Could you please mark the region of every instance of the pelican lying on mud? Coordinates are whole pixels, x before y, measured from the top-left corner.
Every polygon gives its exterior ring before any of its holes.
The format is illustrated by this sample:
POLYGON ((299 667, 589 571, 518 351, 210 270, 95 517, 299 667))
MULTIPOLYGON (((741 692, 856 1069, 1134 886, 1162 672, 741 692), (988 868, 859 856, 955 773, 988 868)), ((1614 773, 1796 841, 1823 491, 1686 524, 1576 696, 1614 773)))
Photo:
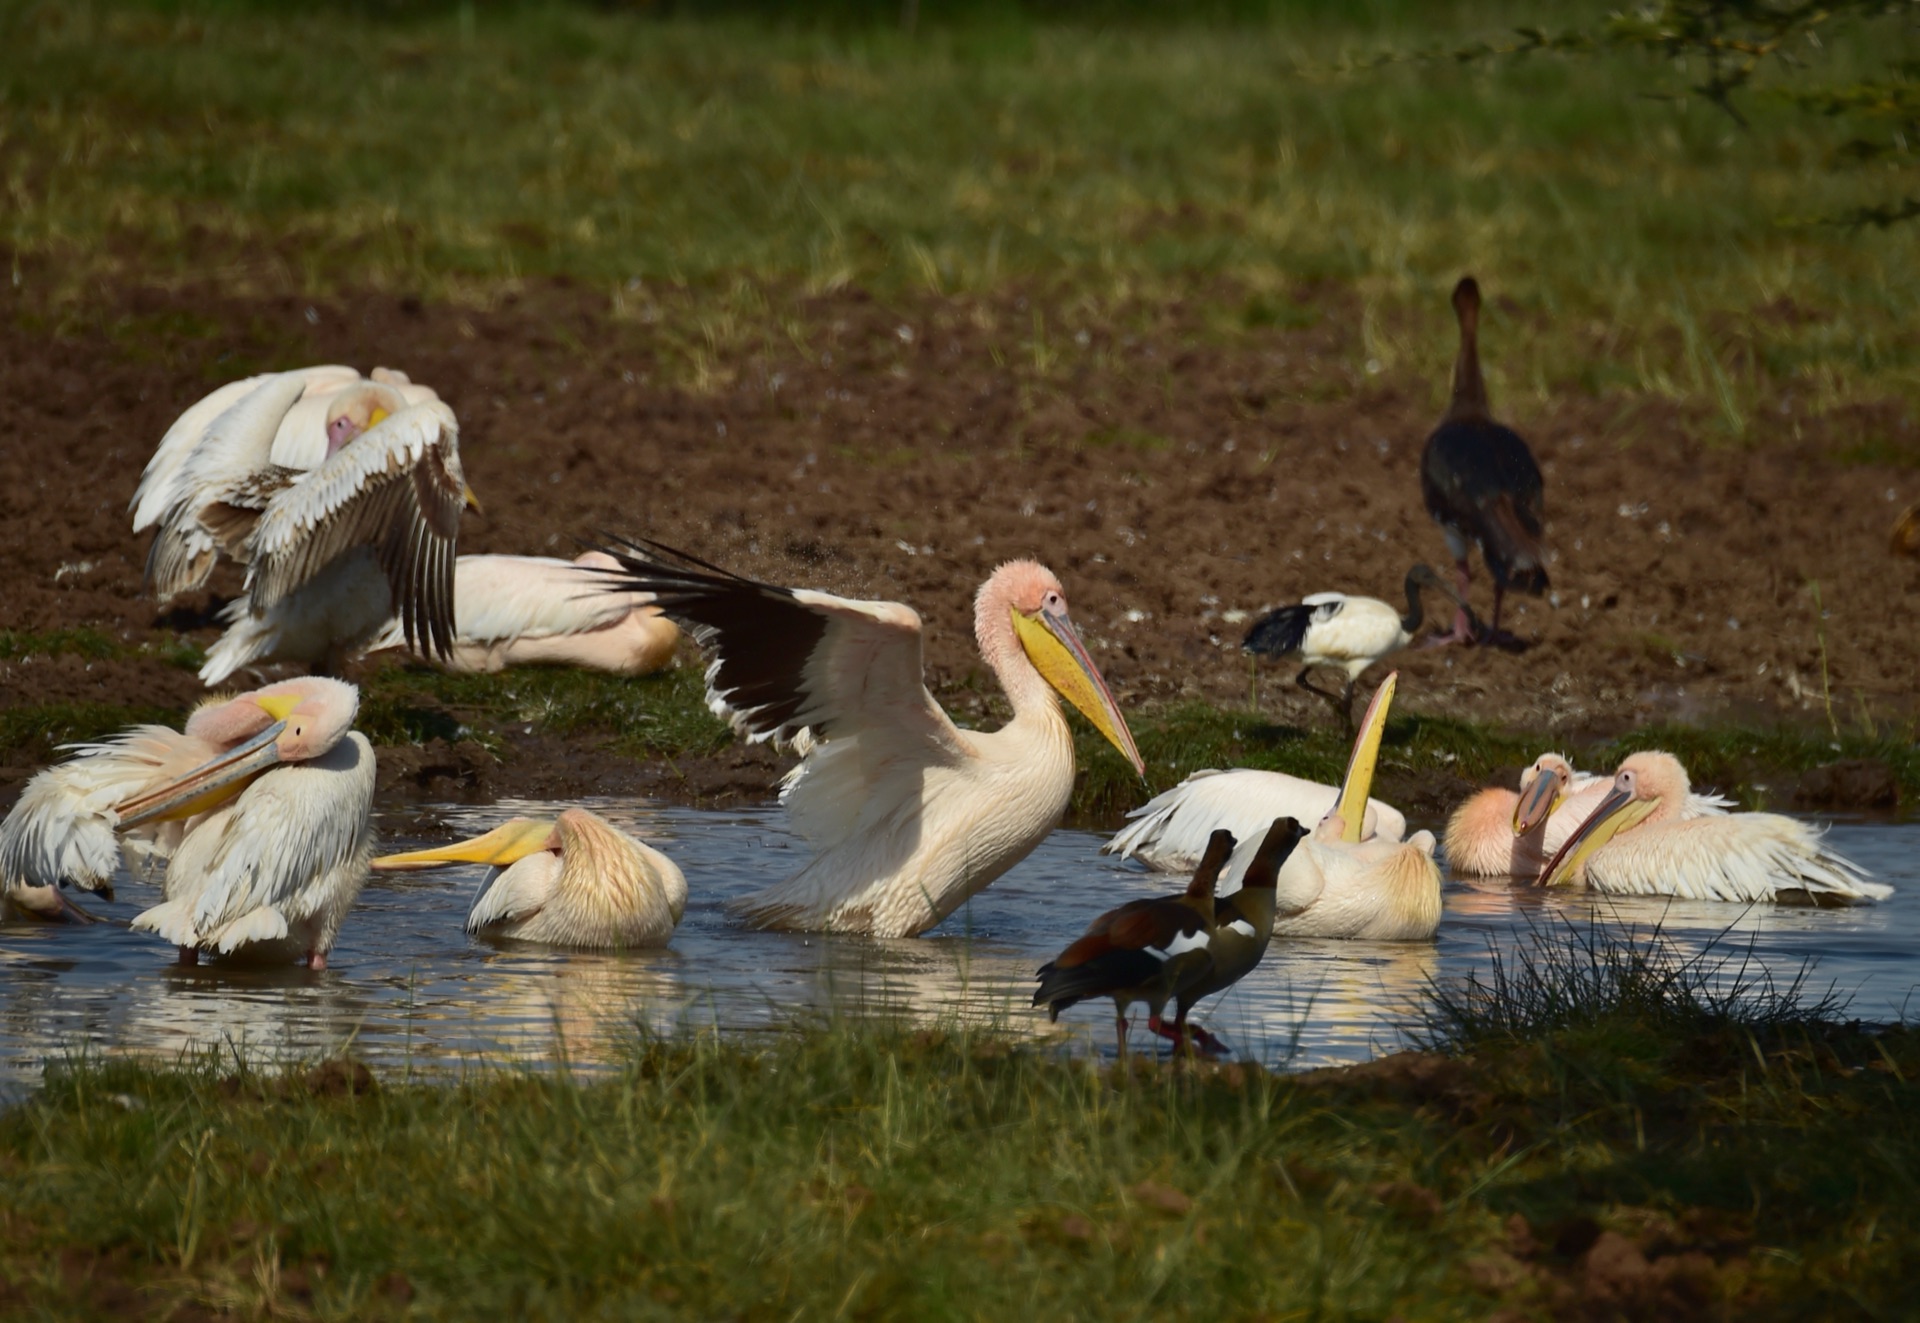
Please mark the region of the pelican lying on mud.
MULTIPOLYGON (((604 553, 589 550, 571 562, 555 558, 505 555, 465 555, 456 559, 454 592, 456 633, 450 652, 442 660, 428 647, 412 645, 413 654, 457 672, 488 673, 526 664, 557 664, 630 675, 650 674, 672 664, 681 631, 643 594, 606 592, 603 571, 620 569, 618 562, 604 553)), ((409 647, 401 621, 395 620, 368 647, 368 651, 409 647)))
MULTIPOLYGON (((1494 786, 1479 791, 1460 806, 1449 819, 1442 845, 1449 867, 1455 875, 1510 876, 1536 881, 1547 863, 1608 794, 1611 782, 1604 776, 1576 771, 1564 756, 1548 752, 1520 773, 1518 793, 1494 786)), ((1683 819, 1726 812, 1733 802, 1720 796, 1689 791, 1680 814, 1683 819)))
POLYGON ((161 903, 137 916, 132 925, 175 941, 188 964, 203 950, 227 954, 256 944, 265 958, 297 955, 321 969, 341 919, 367 877, 375 761, 367 739, 350 729, 357 710, 357 689, 340 681, 314 677, 285 681, 198 708, 180 732, 157 726, 136 727, 107 741, 78 747, 77 757, 36 774, 0 829, 0 874, 13 907, 50 918, 90 918, 59 893, 63 883, 109 896, 124 844, 142 863, 165 867, 161 903))
POLYGON ((1771 813, 1717 813, 1686 817, 1691 786, 1679 759, 1661 751, 1629 755, 1621 764, 1605 797, 1549 862, 1540 883, 1546 886, 1582 885, 1607 894, 1675 896, 1688 899, 1742 902, 1776 901, 1832 905, 1866 903, 1887 898, 1894 889, 1869 879, 1857 865, 1824 847, 1818 830, 1794 819, 1771 813))
POLYGON ((606 576, 610 588, 649 593, 709 651, 708 702, 747 738, 791 740, 805 755, 783 783, 782 797, 796 829, 816 845, 816 857, 795 875, 737 904, 755 926, 905 937, 927 931, 1028 854, 1056 824, 1072 792, 1075 766, 1072 736, 1057 699, 1065 696, 1140 772, 1145 769, 1124 720, 1072 623, 1063 589, 1053 573, 1031 560, 1005 563, 980 587, 975 602, 975 634, 982 655, 1011 700, 1013 719, 997 732, 961 731, 935 702, 922 680, 921 617, 904 605, 766 585, 727 572, 655 543, 614 549, 626 573, 606 576))
POLYGON ((467 933, 580 948, 632 948, 665 946, 684 914, 687 891, 683 873, 671 859, 585 809, 570 808, 553 820, 516 818, 476 838, 453 845, 385 856, 372 861, 375 871, 408 871, 464 863, 488 864, 494 868, 477 893, 465 924, 467 933))
POLYGON ((410 645, 442 656, 450 651, 454 632, 453 561, 462 506, 477 507, 460 464, 455 417, 431 390, 385 368, 364 379, 350 368, 327 366, 267 374, 226 385, 188 409, 167 432, 143 474, 132 505, 134 532, 156 529, 147 564, 147 586, 160 600, 204 586, 221 555, 248 567, 247 592, 221 613, 229 628, 209 653, 200 678, 211 687, 255 661, 284 658, 336 669, 396 616, 410 645))
MULTIPOLYGON (((1206 770, 1197 771, 1178 784, 1127 815, 1130 822, 1102 846, 1102 852, 1136 860, 1154 871, 1181 872, 1196 867, 1212 830, 1225 828, 1241 841, 1258 840, 1276 818, 1291 817, 1303 823, 1317 823, 1336 807, 1341 789, 1282 773, 1255 769, 1206 770)), ((1407 830, 1403 813, 1389 805, 1369 797, 1361 821, 1361 840, 1402 841, 1407 830)))
MULTIPOLYGON (((1274 937, 1325 937, 1418 942, 1433 937, 1441 918, 1441 878, 1433 857, 1435 842, 1431 832, 1419 831, 1403 842, 1362 839, 1360 827, 1397 678, 1394 672, 1378 688, 1361 723, 1337 805, 1289 855, 1276 883, 1274 937)), ((1243 876, 1247 867, 1237 855, 1229 873, 1243 876)))

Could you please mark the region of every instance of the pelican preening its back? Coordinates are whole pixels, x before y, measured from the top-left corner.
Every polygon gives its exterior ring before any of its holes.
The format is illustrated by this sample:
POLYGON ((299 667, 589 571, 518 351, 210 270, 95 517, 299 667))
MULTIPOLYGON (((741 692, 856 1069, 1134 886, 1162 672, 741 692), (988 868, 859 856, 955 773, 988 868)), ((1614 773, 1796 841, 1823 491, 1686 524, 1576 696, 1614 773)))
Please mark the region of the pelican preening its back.
POLYGON ((1472 276, 1460 279, 1451 297, 1459 325, 1459 348, 1452 378, 1451 400, 1439 427, 1428 437, 1421 461, 1421 491, 1430 516, 1441 526, 1455 563, 1461 604, 1453 630, 1440 641, 1469 642, 1476 632, 1465 605, 1470 584, 1469 549, 1478 544, 1494 584, 1492 621, 1481 642, 1509 641, 1499 630, 1503 599, 1509 589, 1540 596, 1549 586, 1542 543, 1544 482, 1537 463, 1523 438, 1491 417, 1478 351, 1478 323, 1482 296, 1472 276))
MULTIPOLYGON (((1255 840, 1276 818, 1287 817, 1316 824, 1336 807, 1341 789, 1279 772, 1254 769, 1206 770, 1199 771, 1128 815, 1129 823, 1102 846, 1102 852, 1137 860, 1152 870, 1174 872, 1189 871, 1197 865, 1212 831, 1224 828, 1243 841, 1255 840)), ((1400 841, 1406 834, 1406 819, 1398 809, 1369 797, 1361 821, 1361 838, 1400 841)))
POLYGON ((1892 895, 1892 887, 1870 880, 1857 865, 1824 847, 1818 830, 1791 818, 1769 813, 1716 813, 1686 817, 1691 787, 1683 765, 1669 753, 1642 751, 1623 760, 1606 796, 1548 863, 1541 885, 1580 885, 1608 894, 1653 895, 1740 902, 1785 901, 1828 905, 1872 902, 1892 895))
POLYGON ((134 929, 156 932, 178 946, 189 964, 202 952, 291 959, 297 954, 314 969, 322 969, 341 921, 369 874, 374 759, 370 743, 351 727, 357 711, 357 690, 341 681, 311 677, 285 681, 197 709, 180 733, 147 726, 82 750, 80 757, 38 774, 0 832, 0 852, 11 888, 54 887, 64 881, 103 891, 118 860, 120 838, 144 837, 152 857, 166 860, 161 902, 133 919, 134 929))
POLYGON ((1051 572, 1031 560, 1003 564, 979 589, 975 602, 975 639, 1011 702, 1013 718, 997 732, 960 730, 933 699, 922 678, 921 618, 904 605, 759 584, 653 542, 611 549, 626 572, 605 577, 609 588, 649 593, 710 652, 708 702, 746 738, 795 741, 806 755, 784 781, 782 795, 795 827, 819 852, 799 873, 740 902, 739 909, 756 926, 905 937, 927 931, 1028 854, 1053 827, 1071 796, 1075 767, 1072 736, 1057 699, 1069 700, 1137 769, 1144 766, 1110 692, 1071 622, 1063 588, 1051 572))
POLYGON ((552 820, 516 818, 481 836, 455 845, 386 856, 372 861, 376 871, 406 871, 465 862, 489 864, 494 869, 477 892, 465 925, 468 933, 580 948, 660 947, 670 939, 684 912, 687 890, 683 873, 671 859, 585 809, 569 808, 552 820))
POLYGON ((432 392, 385 368, 364 379, 350 369, 328 366, 268 374, 225 386, 191 407, 169 430, 143 473, 132 507, 134 531, 156 529, 147 564, 148 588, 162 599, 203 586, 222 555, 247 567, 247 592, 221 615, 230 628, 210 652, 200 677, 211 686, 258 659, 281 658, 337 666, 396 616, 410 644, 445 656, 453 641, 453 565, 460 513, 474 501, 460 464, 455 416, 432 392))
POLYGON ((1465 611, 1465 602, 1428 565, 1418 563, 1408 571, 1404 584, 1408 610, 1404 616, 1382 600, 1327 591, 1310 595, 1296 605, 1281 606, 1263 615, 1249 628, 1242 645, 1248 653, 1276 657, 1297 656, 1303 665, 1294 683, 1332 704, 1349 732, 1353 726, 1351 709, 1355 683, 1366 668, 1410 644, 1425 618, 1421 590, 1438 589, 1465 611), (1345 686, 1338 696, 1311 683, 1308 676, 1315 667, 1330 667, 1344 672, 1345 686))
MULTIPOLYGON (((648 674, 671 664, 681 632, 644 594, 606 592, 604 570, 619 570, 619 563, 604 553, 591 550, 571 561, 545 557, 502 555, 462 555, 456 560, 454 592, 456 635, 445 659, 436 658, 430 648, 412 647, 415 655, 461 672, 491 673, 522 664, 558 664, 623 674, 648 674)), ((402 622, 395 620, 368 647, 369 651, 408 646, 402 622)))

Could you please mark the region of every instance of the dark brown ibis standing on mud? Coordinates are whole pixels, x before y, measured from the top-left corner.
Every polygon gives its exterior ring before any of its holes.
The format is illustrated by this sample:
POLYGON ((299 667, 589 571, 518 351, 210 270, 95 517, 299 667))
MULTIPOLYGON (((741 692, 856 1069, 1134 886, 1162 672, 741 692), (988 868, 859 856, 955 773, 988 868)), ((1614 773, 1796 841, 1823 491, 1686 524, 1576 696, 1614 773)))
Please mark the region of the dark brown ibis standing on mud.
POLYGON ((1209 1053, 1224 1052, 1224 1043, 1204 1028, 1187 1024, 1188 1013, 1202 1000, 1230 988, 1258 966, 1270 942, 1277 907, 1276 886, 1279 873, 1307 832, 1295 818, 1275 818, 1244 873, 1241 889, 1216 901, 1211 969, 1175 994, 1176 1016, 1171 1027, 1158 1017, 1149 1020, 1149 1028, 1183 1048, 1190 1040, 1209 1053))
POLYGON ((1481 298, 1477 282, 1470 276, 1460 280, 1451 295, 1459 326, 1459 349, 1453 372, 1450 404, 1440 424, 1427 440, 1421 463, 1422 490, 1428 512, 1441 527, 1455 561, 1462 608, 1456 613, 1453 631, 1434 640, 1441 643, 1474 641, 1474 632, 1464 603, 1470 587, 1469 549, 1478 544, 1495 587, 1491 625, 1478 641, 1503 646, 1524 646, 1500 628, 1502 601, 1508 589, 1539 596, 1549 587, 1542 544, 1544 486, 1541 471, 1524 439, 1491 418, 1476 342, 1481 298))
POLYGON ((1050 1020, 1081 1000, 1111 996, 1116 1008, 1118 1051, 1123 1061, 1127 1054, 1127 1007, 1135 1001, 1146 1002, 1152 1020, 1158 1021, 1167 1002, 1207 974, 1213 962, 1210 948, 1214 933, 1214 884, 1235 847, 1229 831, 1217 830, 1211 834, 1204 854, 1184 895, 1131 901, 1096 918, 1083 935, 1038 971, 1032 1005, 1047 1005, 1050 1020))

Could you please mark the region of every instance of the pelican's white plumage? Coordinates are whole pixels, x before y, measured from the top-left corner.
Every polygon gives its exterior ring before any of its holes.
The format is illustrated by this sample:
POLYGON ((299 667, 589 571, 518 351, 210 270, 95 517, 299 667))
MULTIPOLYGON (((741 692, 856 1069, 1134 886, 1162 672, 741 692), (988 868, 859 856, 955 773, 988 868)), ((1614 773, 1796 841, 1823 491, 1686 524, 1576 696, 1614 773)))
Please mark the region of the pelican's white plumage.
POLYGON ((349 369, 329 366, 265 375, 225 386, 188 410, 163 439, 145 472, 133 502, 134 530, 156 529, 148 560, 148 585, 161 599, 202 586, 222 554, 248 567, 247 593, 222 615, 231 628, 210 653, 201 678, 214 685, 250 662, 272 657, 336 665, 397 615, 408 638, 444 653, 451 643, 453 558, 461 507, 471 499, 459 461, 455 416, 432 392, 385 368, 364 379, 349 369))
POLYGON ((375 765, 371 744, 350 726, 357 711, 357 689, 340 681, 311 677, 277 683, 196 712, 186 733, 208 739, 222 751, 204 764, 120 802, 112 808, 122 829, 182 818, 186 829, 166 868, 161 903, 137 915, 131 926, 166 937, 188 961, 205 952, 270 960, 300 957, 312 968, 322 969, 341 922, 368 876, 375 765))
MULTIPOLYGON (((86 917, 66 902, 59 888, 69 886, 111 897, 114 877, 122 862, 122 840, 113 806, 195 767, 219 751, 212 743, 162 726, 137 726, 101 742, 68 746, 72 758, 34 774, 0 827, 0 895, 16 909, 48 918, 86 917)), ((179 841, 180 824, 155 824, 124 845, 137 846, 140 859, 165 858, 179 841)))
MULTIPOLYGON (((1287 774, 1255 769, 1200 770, 1128 815, 1129 824, 1102 847, 1102 852, 1134 859, 1157 871, 1189 872, 1197 866, 1212 830, 1227 829, 1241 842, 1258 841, 1275 818, 1292 817, 1303 823, 1317 823, 1334 809, 1341 790, 1287 774)), ((1362 830, 1363 839, 1403 840, 1407 823, 1400 811, 1376 799, 1368 799, 1362 830)))
POLYGON ((1542 885, 1580 885, 1608 894, 1664 896, 1743 903, 1789 901, 1823 904, 1865 903, 1886 898, 1894 889, 1869 878, 1857 865, 1826 847, 1818 830, 1797 820, 1770 813, 1717 813, 1685 817, 1691 787, 1683 765, 1669 753, 1643 751, 1624 759, 1604 800, 1566 842, 1547 867, 1542 885))
POLYGON ((1403 842, 1378 839, 1350 843, 1342 839, 1343 820, 1331 814, 1296 848, 1279 873, 1273 937, 1311 937, 1393 941, 1423 941, 1434 937, 1442 915, 1441 880, 1434 858, 1435 838, 1428 831, 1419 831, 1403 842))
POLYGON ((403 871, 471 861, 495 865, 474 898, 465 926, 470 934, 581 948, 640 948, 666 945, 684 914, 687 890, 683 872, 669 857, 585 809, 569 808, 552 821, 516 818, 476 839, 449 846, 383 857, 373 862, 377 871, 403 871))
MULTIPOLYGON (((647 674, 671 663, 681 634, 644 593, 607 592, 605 571, 618 571, 619 563, 605 553, 589 551, 570 562, 545 556, 469 555, 458 557, 455 570, 456 638, 445 666, 460 672, 495 672, 518 664, 561 664, 625 674, 647 674)), ((403 630, 396 620, 369 647, 369 651, 407 646, 403 630)))
POLYGON ((738 907, 755 925, 900 937, 924 933, 1031 851, 1055 824, 1071 793, 1074 771, 1073 740, 1056 695, 1067 696, 1138 769, 1140 758, 1106 687, 1073 629, 1062 589, 1051 572, 1030 561, 1003 564, 981 588, 975 600, 975 633, 984 658, 1008 693, 1014 717, 998 731, 960 731, 923 684, 920 616, 904 605, 754 583, 655 545, 617 554, 628 573, 608 586, 653 593, 664 612, 679 619, 714 656, 707 674, 709 700, 746 738, 792 740, 806 755, 785 781, 782 796, 796 828, 818 847, 814 859, 795 875, 744 900, 738 907))

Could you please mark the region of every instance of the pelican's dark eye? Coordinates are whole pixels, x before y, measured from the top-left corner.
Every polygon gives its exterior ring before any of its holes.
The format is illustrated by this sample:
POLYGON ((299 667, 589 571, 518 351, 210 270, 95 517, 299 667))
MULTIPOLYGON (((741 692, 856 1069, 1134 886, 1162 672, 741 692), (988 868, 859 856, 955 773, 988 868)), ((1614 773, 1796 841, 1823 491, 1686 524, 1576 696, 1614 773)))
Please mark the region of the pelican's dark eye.
POLYGON ((1046 594, 1042 604, 1047 610, 1056 612, 1064 609, 1064 602, 1060 593, 1051 591, 1046 594))

